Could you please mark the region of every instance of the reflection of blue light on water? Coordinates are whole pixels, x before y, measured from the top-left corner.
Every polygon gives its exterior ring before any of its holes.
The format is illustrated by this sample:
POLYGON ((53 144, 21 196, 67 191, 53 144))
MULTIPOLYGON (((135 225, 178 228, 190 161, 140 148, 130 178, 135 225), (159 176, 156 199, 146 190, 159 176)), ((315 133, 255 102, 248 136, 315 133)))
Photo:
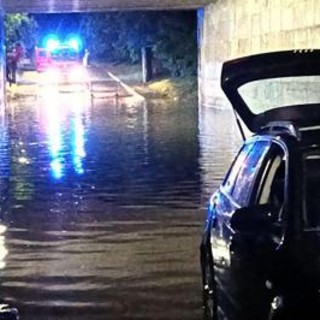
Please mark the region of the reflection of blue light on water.
POLYGON ((73 162, 75 171, 79 174, 80 174, 80 175, 84 173, 84 171, 82 163, 82 159, 79 157, 74 157, 73 162))
POLYGON ((72 171, 80 176, 85 173, 83 160, 86 156, 85 147, 85 129, 83 119, 86 105, 84 105, 82 96, 73 96, 72 102, 59 99, 58 102, 63 104, 63 108, 57 108, 56 103, 57 99, 55 99, 49 95, 48 104, 45 109, 46 113, 46 122, 44 126, 47 133, 48 141, 48 149, 50 157, 50 173, 53 178, 57 180, 60 180, 72 171))
POLYGON ((9 137, 7 129, 4 125, 4 124, 0 122, 0 178, 4 178, 9 176, 10 167, 9 154, 9 137))
POLYGON ((74 124, 73 126, 74 132, 72 144, 72 158, 74 169, 78 174, 83 174, 84 172, 83 163, 83 159, 86 155, 85 150, 85 137, 84 139, 85 132, 83 124, 78 114, 76 119, 74 119, 74 124))
POLYGON ((63 166, 61 160, 62 159, 56 158, 52 160, 50 166, 51 166, 52 174, 55 179, 61 179, 63 175, 63 166))
POLYGON ((61 150, 61 145, 62 143, 60 133, 58 129, 58 127, 56 132, 55 130, 56 135, 51 135, 50 138, 50 148, 51 154, 53 158, 59 157, 59 154, 61 150))
POLYGON ((55 179, 61 179, 63 176, 63 159, 61 154, 62 150, 62 144, 61 123, 61 119, 57 110, 55 109, 50 109, 48 118, 49 122, 47 127, 48 132, 49 144, 49 151, 51 156, 51 160, 50 167, 52 175, 55 179))

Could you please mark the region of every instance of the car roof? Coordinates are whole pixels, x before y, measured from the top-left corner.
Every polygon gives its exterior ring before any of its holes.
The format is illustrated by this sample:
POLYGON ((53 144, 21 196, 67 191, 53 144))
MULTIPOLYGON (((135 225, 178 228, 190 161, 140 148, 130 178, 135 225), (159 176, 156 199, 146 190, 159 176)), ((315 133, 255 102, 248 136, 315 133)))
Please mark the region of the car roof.
POLYGON ((261 128, 252 138, 257 139, 275 139, 287 145, 289 138, 292 142, 292 139, 295 139, 300 144, 298 145, 305 153, 305 150, 320 149, 320 126, 305 128, 299 128, 291 122, 272 122, 267 125, 261 128))

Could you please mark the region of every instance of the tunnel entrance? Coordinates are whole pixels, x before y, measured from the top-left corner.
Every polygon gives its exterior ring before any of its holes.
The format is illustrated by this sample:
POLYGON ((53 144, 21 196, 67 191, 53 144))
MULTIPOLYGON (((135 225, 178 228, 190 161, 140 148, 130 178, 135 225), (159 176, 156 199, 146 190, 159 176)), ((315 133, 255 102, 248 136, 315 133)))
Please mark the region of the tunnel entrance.
MULTIPOLYGON (((55 0, 45 1, 37 0, 17 1, 13 2, 8 0, 4 0, 3 3, 4 12, 9 13, 28 12, 36 16, 41 20, 40 16, 46 13, 58 13, 63 14, 78 13, 87 13, 91 12, 98 16, 99 12, 114 11, 112 12, 136 11, 140 10, 149 11, 159 11, 150 13, 156 17, 161 10, 171 10, 175 11, 180 10, 196 10, 205 6, 211 2, 208 0, 166 0, 162 1, 142 0, 138 0, 134 1, 130 0, 119 1, 109 0, 79 0, 67 1, 55 0)), ((148 69, 144 68, 143 79, 148 80, 154 75, 151 58, 151 55, 159 61, 159 55, 157 51, 155 55, 149 51, 151 47, 157 47, 156 51, 160 50, 155 44, 153 38, 150 42, 145 39, 140 39, 141 46, 139 54, 149 52, 149 55, 143 55, 145 58, 142 65, 148 69)), ((173 58, 172 60, 171 73, 179 74, 182 70, 172 70, 175 68, 174 64, 180 64, 176 62, 189 59, 188 64, 192 63, 189 57, 183 58, 173 58)), ((94 46, 94 50, 90 54, 92 60, 94 53, 99 50, 99 46, 94 46)), ((186 56, 193 54, 193 48, 186 50, 186 56)), ((169 26, 168 34, 175 34, 175 31, 169 26)), ((173 51, 172 46, 167 43, 167 50, 173 51)), ((187 20, 186 29, 190 28, 190 19, 187 20)), ((187 43, 186 47, 193 44, 194 39, 190 39, 190 43, 187 43)), ((134 59, 132 55, 137 55, 137 52, 127 54, 131 55, 130 59, 134 59)), ((158 65, 156 60, 154 69, 158 69, 158 65)), ((137 42, 137 39, 133 40, 131 38, 130 43, 137 42)), ((179 41, 174 47, 177 47, 182 43, 179 41)), ((75 21, 79 18, 74 14, 75 21)), ((29 56, 32 56, 28 47, 29 56)), ((7 42, 7 48, 11 47, 7 42)), ((131 31, 138 28, 134 27, 131 31)), ((39 41, 38 38, 34 43, 39 41)), ((182 38, 185 36, 182 33, 182 38)), ((160 70, 155 71, 156 73, 160 70)), ((31 57, 26 58, 31 59, 31 57)))
POLYGON ((184 90, 189 93, 193 91, 197 95, 197 69, 198 55, 197 32, 197 10, 184 10, 158 11, 133 11, 82 13, 37 14, 7 14, 5 19, 6 31, 6 43, 7 79, 9 83, 8 94, 10 99, 10 93, 15 90, 22 91, 21 85, 41 84, 54 76, 52 71, 63 73, 63 79, 74 77, 73 82, 86 82, 84 73, 79 72, 79 77, 70 73, 78 67, 99 70, 98 78, 107 73, 113 71, 119 76, 119 80, 126 82, 130 85, 138 85, 148 82, 158 82, 160 86, 154 85, 153 89, 162 91, 167 98, 184 90), (184 88, 182 87, 192 82, 194 87, 184 88), (11 88, 13 83, 17 83, 18 88, 11 88))
POLYGON ((200 181, 197 96, 197 12, 193 10, 181 11, 125 11, 119 12, 34 14, 6 16, 7 32, 11 23, 19 22, 9 40, 7 36, 7 48, 13 52, 19 42, 23 49, 23 58, 19 59, 16 83, 7 86, 8 102, 5 115, 0 118, 0 236, 0 268, 2 272, 0 301, 18 309, 24 320, 62 319, 93 320, 112 319, 199 319, 202 314, 197 252, 199 217, 200 181), (83 77, 77 67, 102 80, 112 92, 95 92, 93 99, 82 92, 56 92, 57 71, 72 78, 70 84, 78 84, 83 77), (152 78, 144 85, 142 77, 142 56, 146 51, 153 67, 152 78), (145 97, 141 101, 130 89, 145 97), (38 28, 32 37, 35 23, 38 28), (183 250, 178 249, 187 244, 183 250))
POLYGON ((203 7, 211 2, 210 0, 163 0, 159 1, 147 0, 124 0, 120 1, 110 0, 72 0, 68 1, 60 0, 50 0, 46 1, 38 0, 29 0, 12 2, 11 0, 2 0, 5 12, 10 13, 22 12, 39 13, 52 13, 75 12, 87 12, 110 11, 133 10, 176 10, 195 9, 203 7))

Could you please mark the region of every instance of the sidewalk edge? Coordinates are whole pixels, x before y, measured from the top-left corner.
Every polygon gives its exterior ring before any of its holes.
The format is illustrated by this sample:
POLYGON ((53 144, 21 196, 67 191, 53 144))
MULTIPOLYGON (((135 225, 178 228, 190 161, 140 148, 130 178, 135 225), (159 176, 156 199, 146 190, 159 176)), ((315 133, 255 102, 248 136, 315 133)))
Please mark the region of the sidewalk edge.
POLYGON ((145 97, 144 97, 135 91, 134 89, 123 82, 117 77, 113 74, 111 72, 107 71, 108 75, 114 80, 118 82, 121 86, 133 96, 142 101, 144 101, 146 100, 145 97))

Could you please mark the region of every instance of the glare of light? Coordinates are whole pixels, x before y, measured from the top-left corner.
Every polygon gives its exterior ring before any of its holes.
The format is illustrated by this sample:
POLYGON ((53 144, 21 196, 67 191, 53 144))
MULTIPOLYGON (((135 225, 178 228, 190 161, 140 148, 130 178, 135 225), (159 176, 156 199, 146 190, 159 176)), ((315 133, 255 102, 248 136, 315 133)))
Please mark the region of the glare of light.
POLYGON ((221 265, 225 266, 229 266, 231 262, 231 257, 230 248, 228 244, 222 239, 218 239, 211 236, 211 246, 212 254, 214 258, 214 261, 221 266, 221 265))
POLYGON ((81 115, 77 113, 76 117, 77 116, 74 121, 74 127, 73 154, 73 162, 75 171, 79 174, 83 174, 84 173, 83 164, 83 159, 86 155, 85 150, 85 142, 84 135, 85 133, 83 124, 81 119, 81 115))
POLYGON ((51 164, 52 173, 54 178, 59 179, 61 179, 63 175, 63 166, 61 160, 58 158, 56 158, 52 160, 50 166, 51 164))
POLYGON ((75 115, 75 117, 79 117, 81 118, 84 113, 88 111, 88 107, 89 107, 91 103, 90 99, 91 99, 90 95, 86 95, 78 93, 72 96, 72 99, 71 104, 69 101, 70 108, 75 115))
POLYGON ((5 247, 5 238, 4 236, 0 236, 0 261, 1 261, 7 256, 8 252, 8 251, 5 247))
POLYGON ((45 38, 45 46, 49 51, 53 51, 57 49, 60 45, 60 42, 57 36, 55 35, 50 35, 45 38))
POLYGON ((19 157, 18 162, 22 164, 29 164, 29 162, 28 158, 24 157, 19 157))
POLYGON ((78 156, 74 156, 73 161, 75 171, 80 175, 82 175, 84 172, 82 161, 82 158, 78 156))
MULTIPOLYGON (((0 114, 0 165, 0 177, 3 178, 8 176, 9 174, 9 168, 10 166, 8 162, 9 157, 8 155, 9 151, 8 147, 9 143, 9 135, 6 122, 4 117, 2 118, 0 114)), ((0 110, 1 108, 1 103, 0 105, 0 110)))
POLYGON ((50 146, 51 154, 54 158, 59 156, 59 155, 61 148, 61 141, 60 136, 53 136, 51 137, 50 146))
POLYGON ((50 165, 52 176, 56 179, 61 179, 63 175, 63 167, 62 146, 63 142, 62 138, 61 127, 61 112, 57 105, 57 101, 56 99, 52 101, 47 101, 48 103, 44 105, 46 113, 46 119, 45 128, 47 132, 48 140, 48 148, 50 153, 51 159, 50 165))
POLYGON ((44 82, 49 83, 55 83, 59 82, 59 81, 61 77, 61 72, 56 68, 49 68, 44 74, 44 79, 43 77, 44 82))
POLYGON ((72 81, 74 81, 85 80, 87 77, 87 73, 84 67, 79 66, 79 67, 72 68, 69 73, 69 76, 72 81))
MULTIPOLYGON (((0 237, 0 269, 4 269, 6 265, 5 261, 4 260, 7 255, 8 255, 8 251, 6 247, 5 246, 5 237, 6 236, 2 235, 0 237)), ((0 234, 2 234, 6 232, 7 228, 6 226, 2 225, 0 225, 0 234)))
POLYGON ((209 210, 211 210, 212 212, 213 208, 214 210, 215 204, 217 201, 218 193, 214 193, 210 198, 209 203, 209 210))
POLYGON ((55 121, 57 120, 54 118, 51 119, 52 123, 51 123, 48 128, 49 138, 49 142, 50 152, 52 157, 55 158, 59 157, 61 150, 62 146, 62 142, 59 124, 61 123, 55 121))
POLYGON ((67 43, 68 43, 68 46, 77 51, 80 51, 82 47, 82 40, 78 37, 72 37, 74 38, 70 38, 67 43))
POLYGON ((0 225, 0 234, 2 234, 6 232, 7 231, 7 227, 3 225, 0 225))
POLYGON ((58 91, 55 85, 56 84, 50 85, 53 84, 48 82, 48 77, 44 74, 43 73, 44 79, 43 81, 47 81, 49 85, 45 85, 42 89, 41 87, 41 95, 44 100, 44 109, 49 111, 50 113, 50 109, 56 108, 59 97, 58 91))

